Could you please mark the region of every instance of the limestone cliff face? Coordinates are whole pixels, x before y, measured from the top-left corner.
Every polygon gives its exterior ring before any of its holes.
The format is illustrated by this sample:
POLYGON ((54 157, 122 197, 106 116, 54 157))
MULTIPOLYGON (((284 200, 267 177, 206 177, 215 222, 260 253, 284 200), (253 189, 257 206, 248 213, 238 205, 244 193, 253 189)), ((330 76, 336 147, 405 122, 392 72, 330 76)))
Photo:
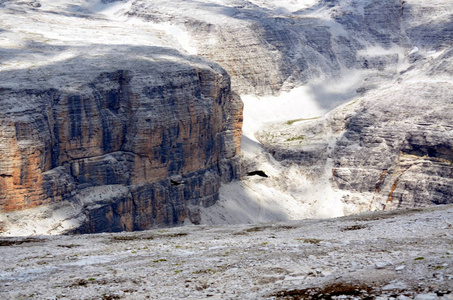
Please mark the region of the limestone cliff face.
POLYGON ((348 31, 372 44, 385 47, 379 51, 363 51, 363 68, 369 68, 372 64, 379 72, 380 82, 376 85, 376 78, 372 76, 366 78, 355 99, 331 112, 322 118, 270 125, 257 134, 267 150, 278 160, 288 166, 296 164, 314 184, 325 181, 330 185, 332 197, 342 201, 344 214, 374 209, 390 209, 451 203, 453 190, 452 145, 452 120, 451 108, 453 96, 451 75, 453 71, 452 57, 453 29, 451 21, 453 7, 450 2, 436 1, 428 3, 421 1, 380 1, 366 5, 367 1, 352 1, 348 11, 341 5, 342 1, 333 1, 332 6, 338 5, 336 20, 348 31), (402 47, 404 56, 396 57, 375 54, 389 47, 402 47), (386 14, 377 13, 377 7, 386 7, 386 14))
MULTIPOLYGON (((412 22, 414 14, 421 14, 417 1, 387 0, 383 1, 361 0, 347 1, 333 0, 311 1, 311 5, 304 6, 304 1, 296 1, 301 8, 289 11, 277 1, 215 1, 211 0, 197 1, 156 1, 138 0, 133 2, 126 14, 131 17, 138 17, 153 23, 169 22, 186 29, 192 38, 189 44, 197 49, 197 54, 219 63, 231 75, 233 89, 242 94, 278 94, 281 90, 289 89, 311 82, 316 79, 329 77, 338 78, 344 75, 344 70, 386 70, 391 76, 396 73, 393 69, 398 61, 398 54, 393 51, 386 51, 396 46, 411 47, 410 40, 403 29, 405 21, 412 22), (375 51, 368 51, 373 47, 377 47, 375 51)), ((411 23, 409 35, 421 39, 419 32, 425 32, 423 28, 411 23)))
MULTIPOLYGON (((452 114, 453 84, 437 70, 436 75, 420 76, 420 70, 415 70, 403 76, 400 83, 366 93, 361 97, 336 109, 323 118, 265 129, 258 136, 268 150, 285 165, 298 164, 313 182, 328 180, 333 192, 333 196, 344 203, 344 213, 349 213, 374 209, 389 209, 413 207, 451 203, 453 198, 453 146, 451 137, 453 133, 452 114), (266 132, 277 129, 281 132, 279 136, 269 136, 266 132)), ((447 60, 443 55, 441 67, 451 70, 451 58, 447 60)), ((429 64, 438 65, 437 61, 429 64)))
MULTIPOLYGON (((57 210, 43 213, 44 218, 70 206, 79 212, 62 217, 81 225, 77 232, 132 230, 179 223, 186 218, 195 223, 199 222, 198 207, 209 206, 216 201, 220 184, 238 177, 237 156, 241 137, 242 105, 236 93, 262 95, 276 94, 300 86, 308 87, 323 114, 347 99, 355 99, 322 118, 269 126, 257 136, 268 151, 285 166, 298 166, 297 173, 313 183, 322 182, 347 206, 345 213, 375 208, 389 208, 450 202, 451 196, 451 90, 453 26, 451 1, 437 0, 357 0, 281 1, 274 0, 126 1, 0 1, 0 207, 3 213, 57 204, 57 210), (339 82, 350 75, 358 81, 347 91, 324 88, 327 82, 339 82)), ((275 185, 297 192, 297 201, 304 202, 303 188, 289 189, 282 175, 275 185)), ((0 223, 17 223, 20 217, 2 214, 0 223)), ((69 221, 60 223, 58 232, 73 228, 69 221)), ((260 164, 248 161, 241 166, 260 164)))
MULTIPOLYGON (((301 173, 315 184, 320 181, 328 184, 336 198, 345 204, 344 213, 375 209, 415 206, 450 202, 452 190, 451 173, 451 116, 448 109, 451 104, 451 46, 453 42, 452 7, 451 1, 393 0, 356 0, 348 1, 336 0, 312 1, 310 5, 289 11, 279 1, 217 1, 213 0, 193 1, 156 1, 138 0, 133 2, 126 13, 127 17, 138 17, 152 23, 168 22, 185 29, 191 36, 190 46, 196 48, 196 53, 222 65, 232 77, 233 89, 244 94, 277 94, 282 90, 305 84, 319 85, 313 89, 318 105, 328 110, 341 103, 330 99, 341 98, 342 90, 327 89, 323 86, 330 78, 333 82, 354 73, 363 78, 354 94, 342 97, 354 100, 322 119, 269 126, 258 134, 260 141, 273 156, 288 166, 299 165, 301 173)), ((293 196, 304 201, 303 196, 293 196)), ((304 200, 315 203, 317 199, 304 200)))
POLYGON ((140 60, 117 56, 108 49, 101 59, 88 55, 61 62, 61 68, 67 71, 56 79, 42 75, 55 70, 55 66, 47 66, 31 71, 18 70, 1 73, 3 87, 0 91, 0 209, 4 212, 26 209, 46 204, 65 201, 79 205, 85 210, 85 220, 78 232, 92 232, 147 229, 155 225, 181 224, 186 218, 197 223, 197 207, 212 205, 216 200, 221 181, 229 181, 236 177, 236 168, 233 160, 239 148, 242 112, 240 98, 230 91, 229 75, 217 65, 200 60, 185 58, 173 50, 154 48, 135 50, 127 47, 120 49, 130 56, 141 56, 140 60), (14 82, 27 82, 27 87, 14 86, 14 82), (170 58, 156 58, 165 55, 170 58))

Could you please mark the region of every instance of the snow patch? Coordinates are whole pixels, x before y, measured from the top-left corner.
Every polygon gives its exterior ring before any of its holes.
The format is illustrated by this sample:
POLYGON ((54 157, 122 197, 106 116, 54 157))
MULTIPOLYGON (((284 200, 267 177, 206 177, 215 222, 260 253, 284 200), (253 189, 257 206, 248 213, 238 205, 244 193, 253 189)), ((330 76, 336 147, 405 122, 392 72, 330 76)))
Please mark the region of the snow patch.
POLYGON ((241 97, 244 103, 244 109, 243 113, 244 117, 243 130, 244 135, 255 141, 253 134, 263 127, 265 124, 303 118, 305 119, 322 116, 337 106, 348 101, 357 96, 356 90, 363 84, 363 80, 369 75, 369 72, 356 70, 344 69, 340 78, 333 78, 325 80, 316 80, 309 84, 281 92, 279 96, 266 96, 242 95, 241 97))

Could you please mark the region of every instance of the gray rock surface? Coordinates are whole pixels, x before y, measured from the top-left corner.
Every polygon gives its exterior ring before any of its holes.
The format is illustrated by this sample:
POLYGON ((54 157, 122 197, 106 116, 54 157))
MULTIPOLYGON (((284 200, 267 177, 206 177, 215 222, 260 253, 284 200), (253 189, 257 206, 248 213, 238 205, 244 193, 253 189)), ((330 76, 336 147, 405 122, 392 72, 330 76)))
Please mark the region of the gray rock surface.
POLYGON ((363 205, 363 209, 390 209, 451 203, 453 198, 452 135, 452 113, 453 83, 439 67, 450 69, 452 64, 450 54, 451 50, 446 50, 444 54, 424 64, 423 71, 415 67, 384 88, 375 89, 331 112, 324 118, 291 124, 277 125, 261 132, 260 139, 276 159, 283 161, 287 164, 291 162, 299 164, 316 178, 329 177, 331 186, 344 203, 363 205), (282 134, 277 137, 265 134, 270 131, 278 131, 282 134))
MULTIPOLYGON (((251 93, 260 94, 278 93, 282 88, 287 89, 304 84, 317 78, 332 77, 341 77, 343 69, 373 69, 383 71, 387 68, 393 68, 398 60, 397 54, 376 53, 370 56, 365 52, 368 46, 378 46, 388 49, 395 45, 406 45, 409 38, 401 35, 403 3, 399 1, 315 1, 314 5, 293 12, 270 8, 269 3, 254 1, 152 1, 140 0, 133 3, 128 15, 137 16, 151 22, 169 22, 183 26, 191 33, 192 39, 191 43, 197 50, 197 54, 217 62, 222 65, 232 77, 233 88, 241 94, 251 93)), ((386 70, 392 74, 396 70, 386 70)))
MULTIPOLYGON (((50 42, 31 40, 23 47, 0 48, 4 65, 0 75, 0 210, 5 213, 64 202, 73 206, 74 212, 69 216, 49 215, 59 219, 83 219, 82 225, 74 231, 83 233, 106 231, 141 230, 157 226, 182 224, 186 219, 198 223, 198 207, 211 205, 216 201, 221 181, 227 182, 237 177, 234 159, 239 149, 242 107, 239 97, 230 90, 229 75, 218 65, 196 57, 190 57, 171 48, 154 46, 97 45, 88 46, 94 36, 84 36, 86 45, 54 45, 50 42), (39 58, 35 65, 22 67, 31 57, 39 58), (179 176, 182 180, 176 184, 170 180, 171 176, 179 176)), ((67 21, 63 29, 68 29, 70 18, 61 13, 54 17, 43 8, 37 12, 21 3, 6 3, 2 7, 6 22, 12 18, 27 18, 30 13, 50 27, 55 22, 67 21)), ((28 29, 33 37, 36 23, 32 20, 17 21, 19 28, 28 29)), ((14 224, 14 216, 2 214, 3 231, 14 224)), ((105 26, 113 24, 102 19, 92 21, 105 26)), ((85 16, 75 15, 76 22, 84 22, 85 16)), ((10 27, 3 35, 12 36, 10 27)), ((22 39, 14 39, 10 42, 22 43, 22 39)), ((60 44, 62 37, 52 43, 60 44)), ((47 228, 50 234, 56 228, 47 228)), ((70 230, 64 226, 58 230, 70 230)))
POLYGON ((379 70, 381 76, 395 75, 400 54, 388 50, 399 47, 409 52, 414 46, 431 50, 450 46, 452 37, 452 25, 450 17, 451 3, 443 1, 426 2, 417 0, 404 1, 396 0, 375 1, 369 0, 339 1, 305 1, 311 4, 304 6, 304 1, 296 1, 300 8, 289 11, 284 8, 285 4, 272 1, 167 1, 163 0, 153 1, 140 0, 133 3, 127 15, 141 18, 149 22, 156 23, 169 22, 185 28, 192 36, 191 45, 197 49, 196 53, 222 65, 232 77, 233 88, 241 94, 248 93, 269 94, 310 82, 317 78, 344 76, 343 69, 356 70, 379 70))
MULTIPOLYGON (((221 181, 227 182, 246 172, 258 170, 261 163, 249 158, 236 165, 242 120, 240 99, 234 94, 276 95, 296 87, 307 87, 321 113, 337 108, 326 116, 315 120, 295 120, 268 126, 257 135, 266 150, 274 157, 262 159, 279 170, 266 181, 260 179, 260 185, 278 189, 296 201, 313 207, 324 190, 330 190, 324 197, 344 204, 341 214, 373 209, 389 209, 451 202, 451 96, 453 9, 451 1, 342 0, 272 1, 213 0, 191 1, 115 1, 1 1, 1 112, 2 116, 0 182, 2 207, 7 210, 23 209, 70 199, 82 208, 100 210, 100 216, 86 212, 84 222, 95 231, 110 228, 130 230, 160 224, 181 223, 187 216, 193 223, 200 220, 197 207, 213 205, 216 201, 221 181), (325 85, 342 81, 353 81, 346 90, 325 85), (285 173, 301 175, 301 180, 288 183, 285 173), (143 221, 134 211, 153 216, 150 222, 143 221)), ((2 223, 11 224, 20 215, 9 215, 2 223)))
MULTIPOLYGON (((369 1, 365 0, 343 1, 314 1, 311 5, 290 11, 284 8, 286 3, 277 4, 271 1, 214 1, 188 2, 146 1, 135 1, 128 15, 142 18, 150 22, 169 22, 182 26, 191 33, 197 54, 220 63, 232 76, 233 88, 241 93, 268 94, 329 78, 338 79, 350 73, 365 74, 355 94, 342 96, 330 91, 321 84, 312 89, 320 107, 331 109, 347 99, 356 104, 343 107, 309 126, 298 121, 292 126, 273 125, 262 130, 259 139, 274 157, 288 166, 294 163, 305 168, 303 172, 313 181, 327 178, 337 197, 347 204, 356 207, 348 212, 370 209, 387 209, 425 205, 450 203, 452 198, 451 135, 452 70, 451 47, 453 42, 452 3, 447 1, 369 1), (302 131, 298 127, 309 128, 302 131)), ((280 182, 278 186, 285 187, 286 183, 280 182)))
POLYGON ((136 299, 302 299, 326 299, 330 296, 334 299, 422 299, 451 300, 453 291, 452 234, 452 219, 453 207, 449 205, 428 208, 369 213, 341 218, 319 220, 303 220, 270 224, 211 226, 188 226, 139 232, 107 233, 89 235, 0 238, 0 299, 6 299, 136 299))

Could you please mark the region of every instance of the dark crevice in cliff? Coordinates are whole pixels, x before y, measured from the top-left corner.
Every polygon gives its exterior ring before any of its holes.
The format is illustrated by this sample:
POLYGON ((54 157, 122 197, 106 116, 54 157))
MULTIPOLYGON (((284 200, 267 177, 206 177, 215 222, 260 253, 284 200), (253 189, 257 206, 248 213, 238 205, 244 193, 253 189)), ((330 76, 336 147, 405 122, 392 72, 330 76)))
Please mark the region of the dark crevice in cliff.
POLYGON ((183 181, 178 181, 171 179, 170 180, 171 184, 176 186, 185 184, 185 182, 183 181))
POLYGON ((403 154, 411 155, 422 158, 424 157, 433 159, 437 159, 440 163, 441 162, 452 164, 453 162, 453 150, 447 143, 435 145, 423 145, 417 144, 410 140, 409 139, 408 145, 405 149, 401 149, 403 154))
POLYGON ((257 176, 266 178, 270 177, 263 171, 261 170, 257 170, 255 171, 249 172, 248 171, 247 176, 257 176))

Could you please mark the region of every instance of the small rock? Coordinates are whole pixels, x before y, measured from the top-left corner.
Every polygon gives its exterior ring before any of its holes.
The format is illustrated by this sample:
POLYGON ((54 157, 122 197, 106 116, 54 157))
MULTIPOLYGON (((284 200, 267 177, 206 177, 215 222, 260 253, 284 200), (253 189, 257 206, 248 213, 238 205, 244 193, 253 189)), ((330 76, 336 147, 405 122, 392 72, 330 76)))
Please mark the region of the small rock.
POLYGON ((391 283, 387 285, 382 288, 384 290, 400 290, 405 289, 408 287, 402 282, 398 282, 394 281, 396 282, 391 282, 391 283))
POLYGON ((390 262, 376 262, 375 264, 375 268, 378 269, 383 269, 387 267, 388 266, 392 265, 392 263, 390 262))
POLYGON ((432 293, 428 293, 426 294, 420 294, 415 296, 414 300, 437 300, 439 299, 437 295, 438 294, 432 293))
POLYGON ((396 271, 401 271, 405 269, 405 266, 403 265, 401 265, 395 268, 396 271))

